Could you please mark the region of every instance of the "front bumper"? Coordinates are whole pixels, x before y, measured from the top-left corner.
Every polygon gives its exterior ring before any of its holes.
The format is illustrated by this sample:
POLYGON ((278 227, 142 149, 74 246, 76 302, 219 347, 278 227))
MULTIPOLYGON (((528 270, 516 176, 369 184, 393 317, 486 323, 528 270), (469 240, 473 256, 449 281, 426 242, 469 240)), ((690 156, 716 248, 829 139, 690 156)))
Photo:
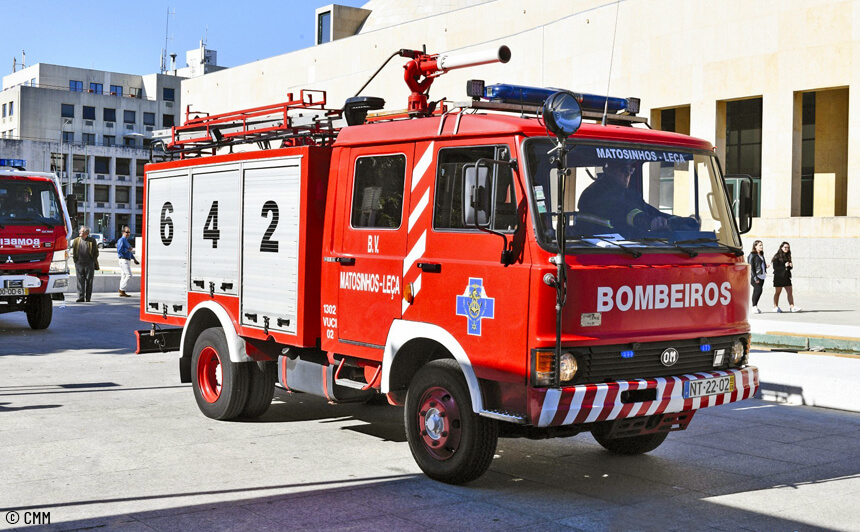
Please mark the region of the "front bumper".
POLYGON ((701 372, 679 376, 619 381, 597 384, 589 384, 560 388, 533 388, 529 390, 529 413, 532 423, 539 427, 574 425, 667 413, 675 413, 735 402, 753 397, 759 386, 758 367, 747 366, 741 369, 701 372), (684 382, 724 376, 735 375, 735 392, 689 399, 683 397, 684 382), (656 399, 636 402, 635 397, 644 395, 643 390, 654 390, 656 399))
POLYGON ((14 274, 0 275, 0 288, 8 286, 12 284, 26 288, 30 294, 55 293, 63 293, 67 291, 69 284, 69 273, 58 273, 56 274, 14 274))

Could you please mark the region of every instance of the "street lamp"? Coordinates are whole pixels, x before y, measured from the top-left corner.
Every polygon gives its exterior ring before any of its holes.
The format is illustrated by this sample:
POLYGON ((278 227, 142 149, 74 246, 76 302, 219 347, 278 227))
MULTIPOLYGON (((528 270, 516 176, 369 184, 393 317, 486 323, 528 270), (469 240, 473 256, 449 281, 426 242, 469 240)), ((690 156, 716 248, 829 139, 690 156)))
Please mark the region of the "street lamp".
MULTIPOLYGON (((71 176, 72 158, 72 144, 68 142, 69 150, 69 157, 66 164, 67 193, 68 195, 73 193, 71 176)), ((62 145, 65 141, 64 132, 65 134, 65 125, 72 123, 72 118, 64 117, 61 127, 61 153, 62 151, 62 145)))

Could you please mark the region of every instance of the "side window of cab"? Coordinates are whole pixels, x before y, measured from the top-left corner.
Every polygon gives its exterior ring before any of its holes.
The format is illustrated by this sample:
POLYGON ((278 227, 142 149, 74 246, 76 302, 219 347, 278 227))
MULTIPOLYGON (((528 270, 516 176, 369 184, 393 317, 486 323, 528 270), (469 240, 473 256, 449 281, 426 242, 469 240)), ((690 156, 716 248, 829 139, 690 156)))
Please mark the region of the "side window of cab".
MULTIPOLYGON (((439 230, 476 230, 474 224, 467 223, 463 203, 468 194, 464 194, 464 178, 467 167, 473 167, 480 159, 493 160, 505 160, 509 158, 509 150, 507 146, 480 146, 476 147, 464 147, 444 148, 439 151, 436 181, 433 227, 439 230)), ((481 192, 487 195, 491 208, 486 222, 480 225, 501 232, 514 232, 517 227, 517 201, 513 177, 511 168, 505 165, 490 164, 486 166, 489 171, 486 188, 481 192)))
POLYGON ((391 155, 369 156, 357 158, 355 165, 355 174, 352 195, 351 224, 352 228, 396 229, 400 227, 402 220, 406 165, 406 157, 401 153, 391 155))

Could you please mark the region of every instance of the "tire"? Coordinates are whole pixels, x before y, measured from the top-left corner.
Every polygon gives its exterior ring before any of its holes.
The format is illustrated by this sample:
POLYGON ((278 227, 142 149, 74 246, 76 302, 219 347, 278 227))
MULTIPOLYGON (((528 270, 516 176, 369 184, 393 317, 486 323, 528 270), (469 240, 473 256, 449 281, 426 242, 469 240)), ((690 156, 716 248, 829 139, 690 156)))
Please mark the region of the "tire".
POLYGON ((231 420, 238 417, 247 403, 249 391, 249 364, 238 364, 230 361, 227 343, 223 330, 219 327, 213 327, 205 330, 198 338, 194 345, 191 370, 194 395, 199 408, 204 415, 210 418, 220 420, 231 420))
POLYGON ((262 415, 268 410, 274 396, 275 384, 277 377, 277 366, 275 362, 255 362, 257 363, 242 364, 249 367, 249 392, 247 401, 239 416, 242 418, 256 418, 262 415))
POLYGON ((407 438, 414 459, 425 474, 432 479, 451 484, 462 484, 477 479, 490 467, 496 448, 498 439, 498 425, 496 421, 478 416, 473 413, 469 391, 464 377, 456 360, 445 359, 433 361, 421 368, 409 385, 404 413, 407 438))
POLYGON ((50 324, 52 320, 52 314, 53 306, 50 294, 38 294, 29 296, 26 307, 26 314, 28 323, 32 329, 37 330, 46 329, 50 324))
POLYGON ((668 432, 662 432, 622 438, 613 438, 605 436, 603 431, 599 429, 592 430, 592 435, 599 444, 612 453, 626 455, 634 455, 647 453, 654 450, 662 444, 668 436, 668 432))

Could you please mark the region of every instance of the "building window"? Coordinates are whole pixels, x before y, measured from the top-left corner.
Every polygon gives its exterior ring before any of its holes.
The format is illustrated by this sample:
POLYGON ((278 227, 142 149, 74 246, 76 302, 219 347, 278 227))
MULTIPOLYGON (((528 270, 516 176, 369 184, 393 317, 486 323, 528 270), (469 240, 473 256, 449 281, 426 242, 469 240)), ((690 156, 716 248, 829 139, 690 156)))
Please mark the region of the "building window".
POLYGON ((94 185, 94 202, 109 202, 109 191, 110 187, 107 185, 94 185))
POLYGON ((110 87, 110 91, 111 95, 120 96, 124 95, 123 94, 123 87, 121 86, 115 85, 111 85, 110 87))
POLYGON ((69 85, 69 90, 73 92, 82 92, 83 90, 83 82, 81 81, 74 80, 70 80, 69 85))
POLYGON ((175 125, 174 120, 174 115, 172 114, 164 114, 163 117, 163 122, 162 120, 163 127, 172 127, 175 125))
POLYGON ((14 102, 9 102, 8 106, 9 110, 9 113, 8 113, 10 117, 14 115, 14 102))
POLYGON ((149 126, 154 126, 155 124, 155 113, 145 112, 143 114, 143 121, 144 125, 149 126))
POLYGON ((168 101, 174 101, 175 97, 175 90, 174 88, 170 88, 164 87, 163 90, 163 100, 168 101))
POLYGON ((68 132, 64 131, 62 134, 63 140, 63 142, 69 144, 74 143, 74 132, 68 132))
POLYGON ((97 174, 109 174, 109 157, 94 157, 94 172, 97 174))
POLYGON ((143 187, 135 187, 136 191, 135 192, 136 205, 141 205, 143 202, 143 187))
POLYGON ((61 104, 61 117, 74 118, 74 104, 61 104))
POLYGON ((731 174, 749 174, 753 180, 753 213, 756 217, 760 216, 761 202, 761 159, 762 137, 762 98, 726 102, 726 173, 731 174))
POLYGON ((99 83, 90 83, 90 85, 89 92, 99 94, 103 94, 103 84, 99 83))
POLYGON ((124 140, 124 145, 129 147, 133 147, 136 146, 136 142, 135 138, 131 137, 125 137, 124 140))
POLYGON ((4 119, 7 115, 7 106, 4 102, 4 104, 2 104, 2 116, 4 119))
POLYGON ((110 108, 103 108, 103 120, 107 122, 116 122, 116 109, 110 108))
POLYGON ((82 140, 84 144, 90 145, 94 145, 95 143, 95 134, 89 133, 83 133, 82 136, 82 140))
POLYGON ((130 159, 124 158, 116 158, 116 174, 126 176, 130 175, 130 159))
POLYGON ((801 143, 801 216, 813 216, 815 157, 815 91, 802 94, 802 120, 801 143))
POLYGON ((103 144, 106 146, 115 146, 116 142, 115 141, 115 136, 107 135, 102 136, 104 140, 103 144))
POLYGON ((124 113, 124 123, 129 124, 134 124, 136 121, 136 112, 132 110, 125 110, 124 113))
POLYGON ((82 118, 88 120, 95 120, 95 107, 89 106, 83 106, 82 118))
POLYGON ((661 125, 660 129, 664 131, 676 132, 676 113, 675 109, 665 109, 661 111, 661 125))
POLYGON ((354 228, 397 228, 401 225, 406 163, 405 155, 393 155, 362 157, 356 160, 351 221, 354 228))
POLYGON ((116 203, 130 203, 130 187, 117 186, 115 190, 115 199, 116 203))
POLYGON ((129 96, 132 97, 137 98, 141 98, 142 92, 141 88, 131 87, 129 89, 129 96))
POLYGON ((329 43, 331 39, 331 12, 329 11, 318 14, 317 44, 329 43))

